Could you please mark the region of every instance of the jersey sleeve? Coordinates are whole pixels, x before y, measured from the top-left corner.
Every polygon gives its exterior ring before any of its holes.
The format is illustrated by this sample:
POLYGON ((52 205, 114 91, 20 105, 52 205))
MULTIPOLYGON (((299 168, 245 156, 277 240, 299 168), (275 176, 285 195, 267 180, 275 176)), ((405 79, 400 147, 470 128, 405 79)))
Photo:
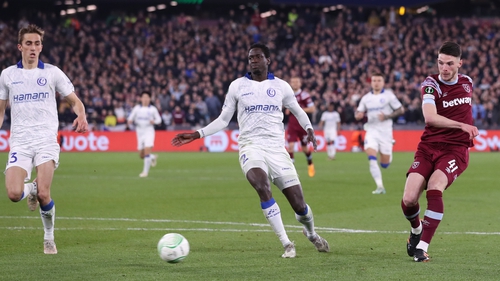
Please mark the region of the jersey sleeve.
POLYGON ((441 91, 439 85, 435 79, 429 76, 424 80, 424 81, 421 86, 421 93, 422 99, 423 101, 427 100, 431 100, 436 101, 439 97, 441 95, 441 91))
POLYGON ((283 105, 288 108, 289 108, 291 104, 296 103, 298 103, 294 93, 293 90, 289 84, 283 81, 283 92, 284 96, 283 101, 283 105))
POLYGON ((55 90, 61 94, 63 96, 67 96, 75 91, 74 86, 70 80, 67 76, 63 71, 56 67, 55 68, 54 74, 55 82, 55 90))
POLYGON ((399 109, 402 105, 400 101, 398 99, 395 94, 392 94, 391 97, 390 103, 389 103, 392 109, 395 110, 399 109))
POLYGON ((6 77, 5 71, 2 71, 0 74, 0 99, 3 100, 8 100, 9 95, 9 91, 7 85, 5 75, 6 77))
POLYGON ((153 106, 153 110, 154 124, 158 125, 159 124, 160 124, 162 120, 158 110, 157 108, 153 106))
POLYGON ((365 97, 366 95, 362 97, 358 106, 356 110, 357 111, 362 112, 366 112, 366 108, 365 104, 364 100, 365 102, 365 97))
POLYGON ((232 112, 233 113, 236 111, 238 102, 237 99, 238 95, 237 94, 237 86, 235 81, 233 81, 230 85, 228 89, 222 109, 222 111, 227 110, 232 112))
POLYGON ((135 106, 134 107, 131 112, 127 119, 128 121, 133 122, 137 111, 138 106, 137 105, 135 106))
POLYGON ((233 81, 230 85, 222 109, 221 113, 218 118, 213 121, 203 128, 197 130, 199 133, 201 138, 214 134, 219 131, 227 127, 236 110, 238 101, 237 96, 238 98, 237 91, 237 84, 233 81))

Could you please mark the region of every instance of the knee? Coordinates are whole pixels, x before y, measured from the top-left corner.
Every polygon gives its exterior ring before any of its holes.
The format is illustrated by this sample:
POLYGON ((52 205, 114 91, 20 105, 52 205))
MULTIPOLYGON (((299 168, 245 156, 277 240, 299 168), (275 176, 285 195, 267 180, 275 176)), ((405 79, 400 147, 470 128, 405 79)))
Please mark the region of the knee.
POLYGON ((39 201, 43 202, 50 201, 50 191, 49 187, 45 188, 38 186, 38 197, 39 201))
POLYGON ((402 200, 403 204, 407 207, 413 207, 417 205, 418 203, 418 198, 414 198, 410 196, 406 195, 404 195, 402 200))
POLYGON ((19 202, 21 199, 22 195, 23 194, 15 191, 8 191, 7 194, 8 198, 13 202, 19 202))

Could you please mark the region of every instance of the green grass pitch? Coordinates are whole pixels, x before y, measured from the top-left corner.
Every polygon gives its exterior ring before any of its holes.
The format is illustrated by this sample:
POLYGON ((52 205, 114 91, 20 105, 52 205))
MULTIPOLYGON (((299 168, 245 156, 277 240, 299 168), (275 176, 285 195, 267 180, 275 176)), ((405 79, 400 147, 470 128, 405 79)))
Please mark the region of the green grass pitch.
MULTIPOLYGON (((301 233, 301 228, 283 195, 273 186, 274 197, 280 206, 289 237, 296 243, 297 255, 296 259, 283 259, 281 245, 262 214, 258 197, 241 172, 236 153, 201 153, 160 153, 157 167, 152 168, 148 178, 138 178, 143 166, 137 153, 62 153, 52 188, 52 195, 57 207, 56 231, 57 255, 43 255, 43 228, 38 212, 29 212, 25 201, 14 204, 9 201, 4 187, 0 189, 0 280, 304 280, 498 280, 500 275, 500 257, 498 246, 500 236, 499 211, 500 194, 498 170, 500 155, 496 153, 472 153, 468 170, 444 193, 445 209, 444 218, 429 248, 431 263, 415 263, 406 254, 405 245, 409 226, 399 207, 405 181, 405 173, 412 161, 413 153, 395 153, 393 164, 383 172, 387 195, 371 195, 375 186, 369 173, 366 156, 362 153, 338 153, 336 161, 328 161, 325 153, 314 153, 316 177, 308 178, 305 156, 301 153, 296 153, 296 165, 303 187, 306 200, 314 212, 317 231, 329 241, 332 253, 318 253, 313 246, 301 233), (178 264, 168 264, 160 259, 156 250, 157 241, 168 232, 179 232, 190 241, 191 251, 187 259, 178 264)), ((423 197, 421 204, 423 213, 426 205, 423 197)), ((4 152, 1 157, 6 160, 7 156, 4 152)))

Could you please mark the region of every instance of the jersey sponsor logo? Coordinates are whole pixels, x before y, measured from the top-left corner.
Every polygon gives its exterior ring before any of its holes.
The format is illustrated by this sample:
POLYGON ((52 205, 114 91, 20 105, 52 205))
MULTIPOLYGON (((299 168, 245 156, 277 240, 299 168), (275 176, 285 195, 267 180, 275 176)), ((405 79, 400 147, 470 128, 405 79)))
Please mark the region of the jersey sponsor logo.
POLYGON ((14 95, 13 98, 14 103, 24 102, 41 101, 44 99, 50 98, 49 97, 49 93, 47 92, 42 92, 38 93, 30 93, 14 95))
POLYGON ((457 98, 453 100, 449 101, 443 101, 443 106, 444 108, 451 107, 459 105, 466 104, 472 105, 472 99, 469 97, 465 97, 463 98, 457 98))
POLYGON ((424 89, 425 93, 429 94, 433 94, 434 92, 434 88, 429 86, 424 89))
POLYGON ((250 106, 246 106, 245 109, 246 112, 256 112, 254 111, 263 112, 268 112, 277 111, 281 111, 281 109, 279 106, 275 105, 252 105, 250 106))
POLYGON ((267 94, 269 97, 273 97, 276 96, 276 90, 272 89, 274 88, 270 88, 268 89, 267 90, 267 94))
POLYGON ((415 161, 415 163, 414 161, 411 167, 413 168, 411 169, 415 169, 419 166, 420 162, 419 161, 415 161))
POLYGON ((471 86, 470 88, 469 84, 462 84, 462 86, 467 93, 471 93, 471 86))
POLYGON ((45 86, 47 83, 47 79, 43 77, 41 77, 37 79, 37 84, 40 86, 45 86))

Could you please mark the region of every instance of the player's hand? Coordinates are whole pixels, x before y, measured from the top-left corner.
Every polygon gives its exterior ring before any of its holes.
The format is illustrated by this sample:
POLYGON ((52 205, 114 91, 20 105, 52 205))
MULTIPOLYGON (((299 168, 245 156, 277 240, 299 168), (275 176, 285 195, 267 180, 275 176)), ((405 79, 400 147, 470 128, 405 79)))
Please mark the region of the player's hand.
POLYGON ((308 129, 307 130, 307 142, 311 142, 313 145, 314 150, 316 153, 317 147, 317 142, 314 134, 314 130, 310 128, 308 129))
POLYGON ((88 131, 88 123, 86 119, 85 115, 81 115, 83 116, 78 116, 74 121, 72 125, 73 130, 78 133, 84 133, 88 131))
POLYGON ((187 144, 201 137, 200 136, 200 135, 198 131, 191 133, 184 133, 178 134, 172 139, 171 144, 174 146, 179 147, 183 145, 187 144))
POLYGON ((387 119, 386 115, 383 113, 379 113, 378 118, 380 121, 383 121, 387 119))
POLYGON ((462 123, 461 130, 469 134, 469 139, 471 140, 478 136, 479 134, 479 132, 476 126, 474 126, 467 124, 462 123))

